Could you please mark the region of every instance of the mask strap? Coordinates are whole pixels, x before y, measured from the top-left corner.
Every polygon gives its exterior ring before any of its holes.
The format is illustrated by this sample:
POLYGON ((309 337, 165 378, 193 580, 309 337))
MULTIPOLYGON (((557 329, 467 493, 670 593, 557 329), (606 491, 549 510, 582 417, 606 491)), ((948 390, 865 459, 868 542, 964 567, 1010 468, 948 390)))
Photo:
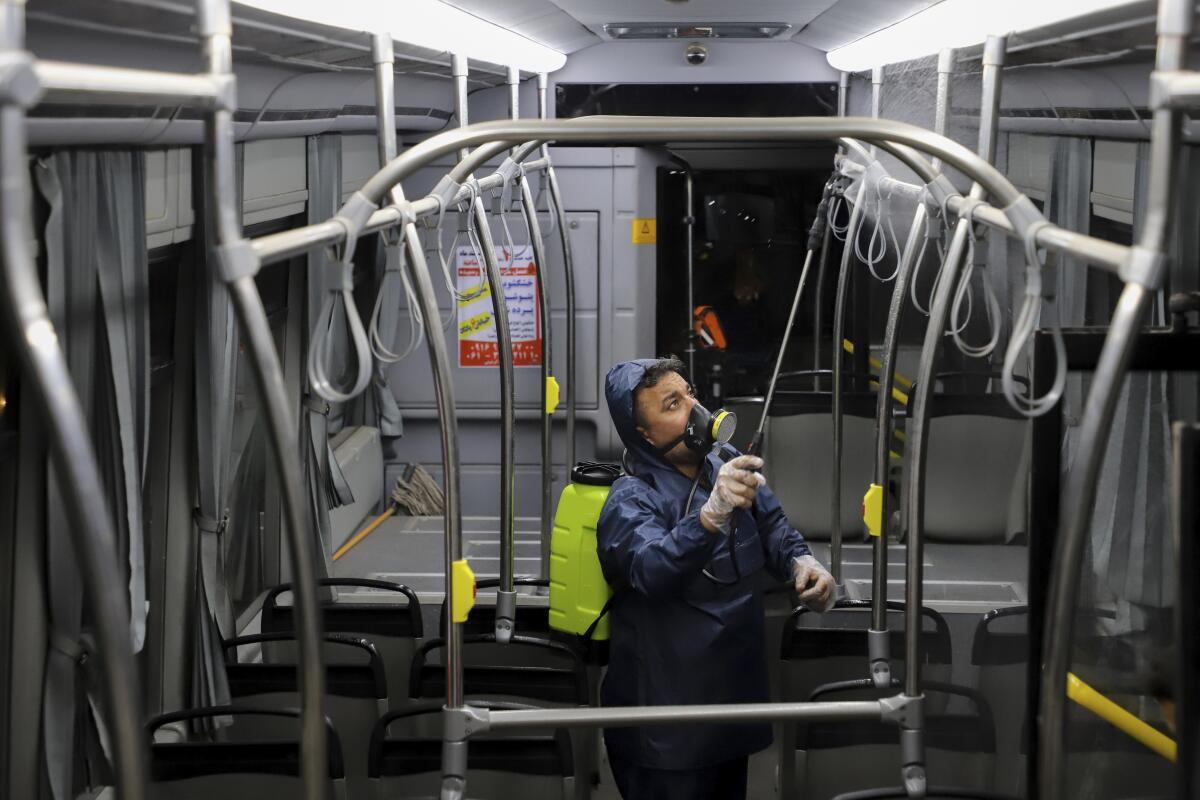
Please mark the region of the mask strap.
POLYGON ((687 436, 687 431, 685 426, 685 431, 670 442, 662 447, 656 449, 656 453, 661 456, 664 456, 673 449, 680 443, 684 441, 687 436))

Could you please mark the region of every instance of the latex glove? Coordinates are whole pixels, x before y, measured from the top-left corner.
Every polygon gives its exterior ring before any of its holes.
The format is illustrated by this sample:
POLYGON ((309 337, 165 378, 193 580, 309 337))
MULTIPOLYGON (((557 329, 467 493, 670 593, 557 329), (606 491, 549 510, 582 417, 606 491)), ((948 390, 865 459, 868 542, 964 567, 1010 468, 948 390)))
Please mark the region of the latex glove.
POLYGON ((733 512, 735 508, 751 509, 758 488, 766 484, 765 478, 759 473, 750 470, 762 468, 763 462, 758 456, 743 455, 731 459, 720 467, 713 489, 700 512, 701 522, 711 530, 726 530, 733 512))
POLYGON ((832 607, 836 599, 836 584, 832 576, 815 557, 810 554, 793 559, 794 579, 794 586, 801 602, 814 611, 823 612, 832 607))

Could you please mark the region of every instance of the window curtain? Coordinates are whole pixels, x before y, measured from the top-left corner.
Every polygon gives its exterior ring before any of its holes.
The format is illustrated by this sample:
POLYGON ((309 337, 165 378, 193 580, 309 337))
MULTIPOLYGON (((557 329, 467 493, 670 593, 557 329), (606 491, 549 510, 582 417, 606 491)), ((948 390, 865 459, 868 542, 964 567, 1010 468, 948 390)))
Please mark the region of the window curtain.
MULTIPOLYGON (((239 343, 238 328, 233 305, 213 254, 215 224, 207 204, 209 195, 203 148, 192 149, 193 200, 197 220, 193 238, 196 255, 194 297, 197 328, 194 343, 197 454, 196 561, 200 567, 200 579, 196 583, 196 619, 193 634, 191 700, 193 707, 227 704, 231 700, 225 672, 222 640, 237 635, 226 579, 224 559, 231 504, 233 426, 239 343)), ((243 146, 236 147, 236 181, 239 206, 244 169, 243 146)), ((231 722, 226 718, 206 719, 197 726, 207 731, 231 722)))
MULTIPOLYGON (((1170 574, 1174 558, 1169 509, 1171 443, 1167 377, 1164 373, 1129 372, 1120 391, 1102 467, 1077 608, 1081 613, 1078 636, 1156 637, 1164 627, 1163 611, 1172 608, 1175 593, 1170 574)), ((1090 140, 1062 137, 1057 140, 1051 163, 1051 182, 1045 208, 1047 218, 1071 230, 1089 231, 1092 158, 1090 140)), ((1106 325, 1117 298, 1108 276, 1071 258, 1059 258, 1048 278, 1055 300, 1047 309, 1064 326, 1106 325)), ((1073 466, 1078 452, 1081 417, 1091 385, 1091 373, 1070 372, 1063 401, 1065 435, 1061 460, 1065 468, 1073 466)), ((1138 146, 1134 208, 1134 238, 1143 218, 1148 149, 1144 144, 1138 146)), ((1152 300, 1148 321, 1160 325, 1164 318, 1164 301, 1152 300)), ((1139 645, 1139 653, 1155 651, 1139 645)))
MULTIPOLYGON (((1175 588, 1173 579, 1174 547, 1171 537, 1170 504, 1171 448, 1170 422, 1172 417, 1168 394, 1169 375, 1161 372, 1130 371, 1120 393, 1101 476, 1092 534, 1092 566, 1098 603, 1110 604, 1118 615, 1114 632, 1145 631, 1156 624, 1157 612, 1174 606, 1175 588)), ((1136 236, 1144 220, 1149 164, 1149 145, 1144 143, 1139 145, 1135 165, 1134 231, 1136 236)), ((1161 292, 1151 301, 1148 322, 1159 325, 1166 323, 1165 298, 1161 292)))
MULTIPOLYGON (((146 464, 150 389, 148 270, 145 243, 145 193, 142 155, 134 152, 73 150, 55 153, 35 165, 36 184, 49 209, 44 234, 48 307, 90 427, 105 485, 105 505, 113 517, 120 556, 127 567, 131 646, 140 651, 145 638, 146 604, 142 498, 146 464)), ((88 621, 61 488, 51 465, 47 496, 47 581, 51 628, 44 689, 43 738, 49 790, 55 800, 74 797, 81 788, 107 780, 107 766, 99 747, 105 745, 105 734, 89 689, 98 677, 79 667, 88 661, 88 621)))
MULTIPOLYGON (((350 488, 334 457, 328 437, 341 426, 330 420, 332 408, 312 390, 305 376, 301 420, 302 463, 318 571, 322 577, 330 574, 332 552, 329 510, 354 501, 350 488)), ((342 167, 340 134, 328 134, 307 138, 308 199, 308 222, 313 223, 325 221, 334 215, 341 204, 342 167)), ((306 351, 304 363, 307 363, 307 348, 332 276, 339 266, 328 251, 321 249, 310 252, 307 258, 307 285, 304 326, 306 351)), ((330 340, 335 365, 345 368, 351 359, 340 307, 335 305, 330 340)))

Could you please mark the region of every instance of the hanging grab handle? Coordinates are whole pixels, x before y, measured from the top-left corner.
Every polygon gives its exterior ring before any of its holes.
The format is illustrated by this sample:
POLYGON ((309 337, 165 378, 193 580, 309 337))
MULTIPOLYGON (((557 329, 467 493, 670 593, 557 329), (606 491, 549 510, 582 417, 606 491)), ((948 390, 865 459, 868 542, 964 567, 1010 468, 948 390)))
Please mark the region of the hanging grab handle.
POLYGON ((995 349, 999 343, 1001 310, 990 277, 990 271, 984 268, 982 278, 986 316, 990 331, 989 341, 982 345, 971 345, 960 336, 968 325, 972 315, 973 305, 970 282, 974 270, 977 240, 974 228, 974 214, 981 202, 968 200, 962 215, 968 226, 968 248, 959 283, 956 289, 952 306, 950 332, 957 347, 964 355, 974 358, 987 358, 995 349), (965 297, 966 303, 966 318, 959 322, 965 297))
POLYGON ((406 224, 400 226, 398 236, 390 242, 385 231, 386 264, 368 327, 372 354, 380 362, 390 364, 398 363, 414 353, 424 340, 423 319, 413 287, 405 270, 406 260, 403 247, 406 224), (384 343, 379 331, 380 316, 388 294, 387 289, 389 283, 399 279, 404 295, 406 306, 409 310, 409 333, 406 347, 399 353, 392 352, 384 343))
POLYGON ((307 368, 310 385, 316 394, 328 403, 342 403, 354 398, 365 389, 370 380, 372 368, 371 346, 354 301, 352 248, 346 248, 342 260, 338 263, 333 280, 329 281, 326 296, 310 338, 307 368), (332 361, 335 357, 331 335, 336 311, 341 307, 357 362, 355 378, 351 387, 345 391, 339 388, 331 374, 332 361))
POLYGON ((1040 398, 1034 397, 1031 389, 1028 397, 1019 393, 1014 376, 1017 361, 1031 339, 1040 320, 1042 302, 1042 264, 1036 241, 1037 231, 1050 224, 1043 219, 1032 223, 1026 230, 1024 237, 1026 263, 1026 283, 1024 300, 1013 329, 1002 371, 1002 387, 1007 400, 1016 411, 1029 418, 1040 416, 1051 410, 1061 397, 1065 388, 1067 372, 1066 349, 1057 315, 1052 325, 1052 332, 1056 361, 1054 381, 1049 391, 1040 398))
POLYGON ((307 374, 310 385, 317 396, 330 403, 342 403, 354 398, 365 389, 370 380, 373 366, 370 342, 353 298, 353 258, 359 233, 375 209, 375 205, 360 193, 355 192, 334 218, 345 230, 345 236, 340 248, 340 253, 335 252, 335 269, 328 274, 325 298, 310 337, 307 364, 307 374), (334 357, 331 334, 335 313, 340 305, 356 358, 356 374, 352 385, 347 392, 338 387, 330 372, 331 363, 334 357))

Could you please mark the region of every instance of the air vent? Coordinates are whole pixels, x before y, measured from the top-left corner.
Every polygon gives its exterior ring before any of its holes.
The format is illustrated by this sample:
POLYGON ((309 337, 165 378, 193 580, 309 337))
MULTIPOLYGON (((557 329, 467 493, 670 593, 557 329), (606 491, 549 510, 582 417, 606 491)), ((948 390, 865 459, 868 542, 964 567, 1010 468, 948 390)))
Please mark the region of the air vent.
POLYGON ((791 26, 786 23, 773 22, 764 23, 733 22, 684 24, 674 23, 608 23, 604 25, 604 32, 613 39, 691 39, 714 38, 763 39, 773 38, 787 31, 791 26))

